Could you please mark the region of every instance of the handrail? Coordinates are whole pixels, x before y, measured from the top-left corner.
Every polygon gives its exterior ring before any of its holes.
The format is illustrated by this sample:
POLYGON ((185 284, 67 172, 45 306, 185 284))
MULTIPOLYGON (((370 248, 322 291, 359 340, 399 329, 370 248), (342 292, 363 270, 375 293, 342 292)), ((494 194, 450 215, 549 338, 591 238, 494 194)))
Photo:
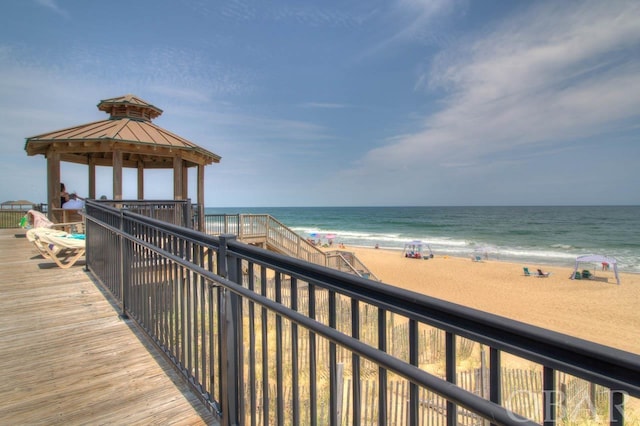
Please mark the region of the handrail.
POLYGON ((232 215, 223 214, 219 215, 205 215, 205 232, 211 235, 232 234, 236 235, 240 241, 251 241, 256 238, 265 238, 265 243, 271 248, 288 255, 321 265, 326 265, 326 257, 323 252, 273 217, 267 214, 236 214, 232 215))
POLYGON ((376 276, 351 252, 337 250, 326 252, 319 249, 271 215, 265 214, 237 214, 231 215, 221 214, 219 215, 205 215, 205 222, 209 225, 205 228, 205 232, 211 235, 232 234, 237 236, 240 241, 252 241, 256 238, 264 237, 268 248, 299 259, 324 266, 328 266, 360 276, 370 277, 377 280, 376 276))
POLYGON ((108 205, 124 209, 149 217, 155 218, 189 228, 194 228, 192 208, 192 205, 189 199, 183 200, 126 200, 92 200, 103 205, 108 205))
POLYGON ((429 324, 460 336, 466 337, 537 363, 570 373, 615 389, 623 389, 636 397, 640 397, 640 355, 630 353, 513 320, 384 284, 363 279, 282 256, 255 251, 251 247, 233 242, 229 242, 237 256, 258 263, 268 262, 272 267, 303 281, 317 283, 321 278, 323 287, 389 311, 404 315, 411 319, 429 324))
MULTIPOLYGON (((250 424, 261 405, 264 425, 274 416, 276 422, 302 423, 301 416, 318 419, 324 409, 316 401, 328 397, 328 423, 338 423, 338 363, 348 361, 353 378, 359 378, 363 357, 378 367, 379 397, 376 402, 380 419, 387 419, 387 375, 397 374, 410 382, 409 415, 415 423, 422 403, 418 393, 422 388, 446 397, 448 406, 439 413, 453 421, 459 414, 457 407, 463 407, 496 424, 532 424, 501 404, 500 353, 509 353, 542 365, 544 372, 542 415, 545 422, 554 423, 562 414, 555 411, 555 396, 558 392, 554 373, 564 372, 609 388, 612 424, 625 419, 623 394, 640 398, 640 356, 408 291, 235 241, 232 236, 215 237, 88 201, 87 206, 87 268, 120 300, 122 313, 136 320, 175 364, 204 401, 222 416, 223 424, 250 424), (490 401, 454 385, 456 363, 455 336, 465 337, 490 348, 489 378, 490 401), (434 327, 446 333, 446 381, 419 367, 417 351, 420 342, 417 331, 423 326, 434 327), (408 326, 409 358, 395 356, 388 346, 387 337, 392 315, 405 319, 408 326), (366 324, 379 330, 373 344, 360 328, 366 311, 377 310, 377 320, 366 324), (310 390, 300 392, 299 379, 303 372, 301 356, 305 356, 310 390), (284 383, 292 383, 293 395, 285 397, 294 404, 285 410, 284 383), (324 352, 317 346, 323 338, 329 341, 328 359, 318 360, 324 352), (327 367, 329 390, 314 379, 327 367), (350 313, 342 324, 339 306, 350 306, 350 313), (276 393, 262 392, 274 384, 276 393), (288 352, 294 358, 286 363, 283 357, 288 352), (328 308, 318 305, 323 300, 328 301, 328 308)), ((352 416, 361 415, 362 390, 355 379, 351 389, 352 416)))
POLYGON ((331 267, 335 269, 352 273, 361 277, 380 281, 375 274, 366 267, 357 257, 353 252, 339 250, 338 250, 324 252, 327 258, 327 266, 331 267))

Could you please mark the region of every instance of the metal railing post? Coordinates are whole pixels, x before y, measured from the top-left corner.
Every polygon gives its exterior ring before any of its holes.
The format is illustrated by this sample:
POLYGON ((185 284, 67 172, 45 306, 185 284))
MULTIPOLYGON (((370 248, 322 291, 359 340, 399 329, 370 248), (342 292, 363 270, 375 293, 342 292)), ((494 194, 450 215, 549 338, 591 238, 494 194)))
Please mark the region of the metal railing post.
MULTIPOLYGON (((239 314, 239 296, 224 288, 222 297, 221 312, 222 321, 221 328, 222 342, 224 346, 221 351, 223 371, 221 375, 222 388, 226 391, 221 395, 222 419, 222 425, 233 426, 241 424, 241 398, 242 390, 240 384, 240 343, 239 334, 242 327, 242 319, 239 314)), ((228 241, 236 240, 235 235, 225 234, 220 236, 220 247, 218 253, 218 274, 232 281, 237 282, 236 269, 233 265, 229 265, 229 258, 227 254, 227 247, 228 241)))
MULTIPOLYGON (((456 337, 453 333, 445 332, 445 355, 446 361, 445 360, 446 379, 448 383, 457 384, 456 359, 456 337)), ((447 400, 446 405, 446 424, 449 426, 455 426, 458 422, 458 407, 454 402, 447 400)))
POLYGON ((121 232, 119 236, 119 243, 120 247, 119 252, 119 273, 120 283, 121 305, 121 311, 120 318, 125 319, 129 318, 126 312, 127 308, 127 297, 128 285, 125 284, 125 279, 128 284, 128 274, 125 274, 125 255, 124 253, 125 249, 124 226, 124 213, 122 209, 119 213, 119 220, 120 218, 119 228, 121 232))
MULTIPOLYGON (((543 369, 543 426, 556 426, 556 414, 557 416, 556 406, 558 403, 558 393, 556 390, 556 378, 554 369, 544 366, 543 369)), ((564 398, 564 395, 560 395, 561 398, 564 398)))

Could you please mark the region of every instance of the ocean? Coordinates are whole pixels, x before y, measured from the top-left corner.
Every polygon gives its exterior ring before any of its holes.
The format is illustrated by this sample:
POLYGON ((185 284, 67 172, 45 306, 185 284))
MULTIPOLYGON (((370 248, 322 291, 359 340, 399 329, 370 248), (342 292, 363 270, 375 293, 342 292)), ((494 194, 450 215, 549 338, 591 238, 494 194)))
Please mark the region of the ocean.
POLYGON ((402 251, 406 243, 416 240, 428 244, 435 256, 469 257, 481 253, 490 259, 521 263, 573 267, 577 255, 600 254, 616 258, 619 271, 640 273, 640 206, 555 206, 501 207, 280 207, 250 208, 205 208, 206 214, 235 214, 240 213, 269 214, 305 238, 321 239, 328 234, 335 234, 334 247, 341 243, 347 246, 374 247, 377 243, 380 248, 402 251))

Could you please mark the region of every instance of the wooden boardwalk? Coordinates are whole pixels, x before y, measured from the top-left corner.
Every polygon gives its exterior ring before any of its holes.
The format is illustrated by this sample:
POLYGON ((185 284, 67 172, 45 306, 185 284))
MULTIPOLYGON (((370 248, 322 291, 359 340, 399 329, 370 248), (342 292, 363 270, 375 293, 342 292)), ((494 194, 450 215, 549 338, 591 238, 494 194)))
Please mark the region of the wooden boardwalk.
POLYGON ((84 262, 80 261, 66 271, 41 257, 24 236, 24 230, 0 229, 0 393, 0 424, 25 425, 67 425, 82 424, 119 425, 191 425, 218 424, 213 417, 156 349, 134 325, 119 318, 117 307, 84 270, 84 262))

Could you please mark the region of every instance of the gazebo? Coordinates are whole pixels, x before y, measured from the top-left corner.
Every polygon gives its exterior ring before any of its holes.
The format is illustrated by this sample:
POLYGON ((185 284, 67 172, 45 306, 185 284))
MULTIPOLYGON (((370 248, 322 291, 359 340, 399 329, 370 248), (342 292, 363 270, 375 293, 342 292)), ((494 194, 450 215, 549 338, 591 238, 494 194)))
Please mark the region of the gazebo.
POLYGON ((174 200, 183 200, 187 198, 188 188, 188 167, 197 167, 197 201, 200 218, 199 223, 203 225, 204 205, 204 167, 212 163, 219 163, 221 157, 152 123, 154 119, 162 114, 162 110, 138 97, 130 94, 124 96, 100 101, 97 107, 111 116, 107 119, 26 138, 25 150, 29 156, 41 154, 47 158, 47 199, 51 212, 60 207, 60 162, 67 162, 88 165, 88 178, 89 198, 96 199, 96 166, 110 166, 113 170, 113 200, 122 200, 123 168, 137 168, 137 196, 139 200, 144 200, 144 169, 173 169, 174 192, 174 200))

